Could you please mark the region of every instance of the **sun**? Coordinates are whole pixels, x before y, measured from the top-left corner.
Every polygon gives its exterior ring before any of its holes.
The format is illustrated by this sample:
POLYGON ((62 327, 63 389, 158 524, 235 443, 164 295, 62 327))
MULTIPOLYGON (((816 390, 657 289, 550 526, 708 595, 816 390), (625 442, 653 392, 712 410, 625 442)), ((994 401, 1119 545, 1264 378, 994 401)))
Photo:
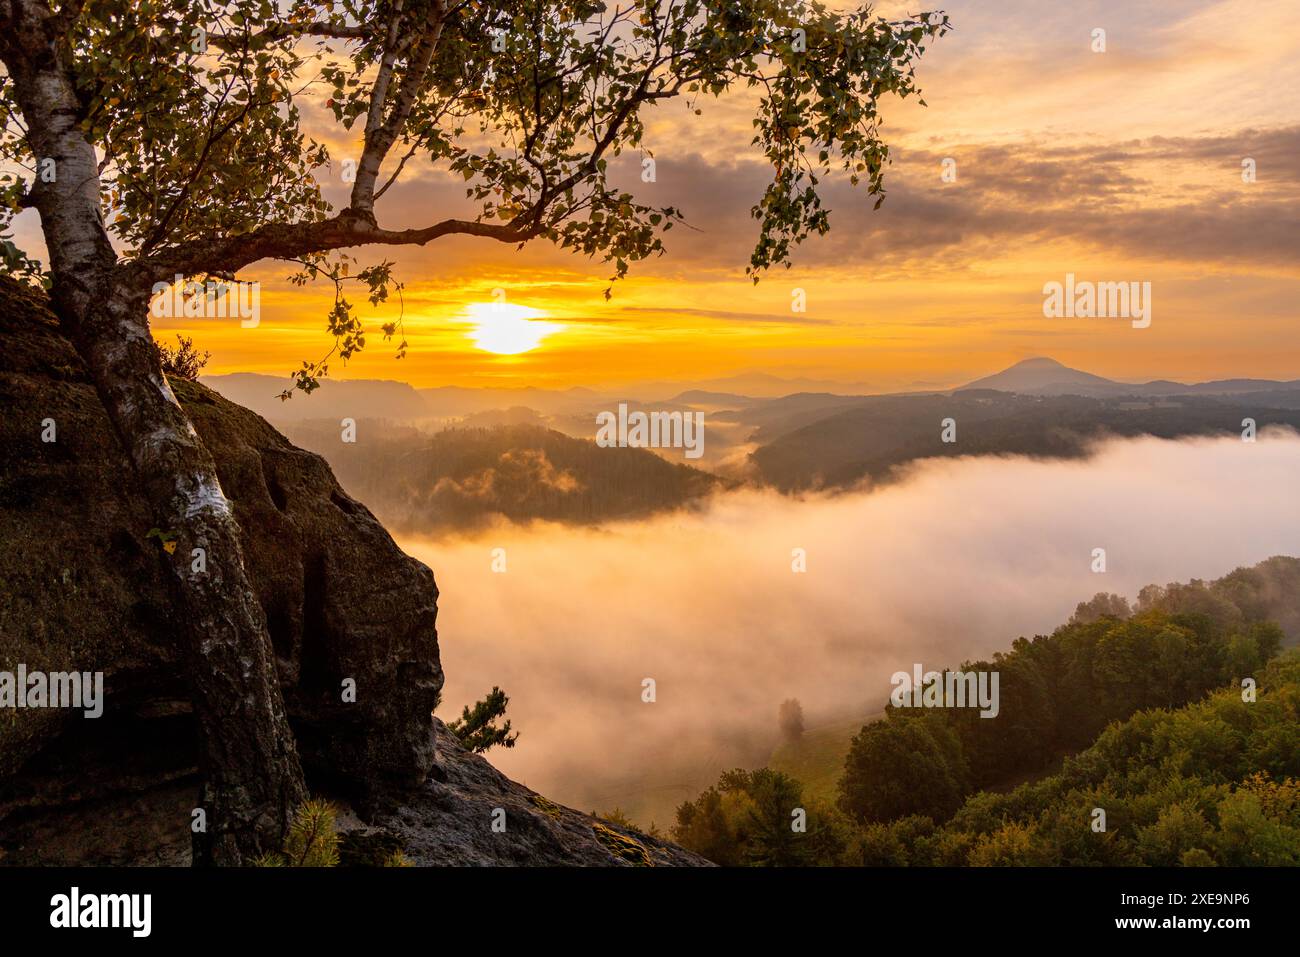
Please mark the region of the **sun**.
POLYGON ((543 339, 561 329, 559 324, 542 321, 538 318, 546 314, 540 310, 518 305, 498 302, 494 303, 473 303, 466 308, 465 315, 475 326, 467 334, 479 349, 498 355, 518 355, 538 348, 543 339))

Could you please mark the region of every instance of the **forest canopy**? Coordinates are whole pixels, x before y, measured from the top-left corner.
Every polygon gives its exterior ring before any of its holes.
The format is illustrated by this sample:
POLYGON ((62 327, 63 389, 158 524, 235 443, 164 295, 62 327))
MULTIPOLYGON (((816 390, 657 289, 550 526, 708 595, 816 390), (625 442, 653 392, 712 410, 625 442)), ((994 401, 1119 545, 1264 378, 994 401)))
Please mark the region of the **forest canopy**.
POLYGON ((768 769, 729 772, 713 787, 678 809, 674 840, 721 863, 758 864, 773 862, 827 865, 1267 865, 1300 863, 1300 649, 1281 646, 1294 643, 1300 560, 1277 557, 1213 581, 1146 587, 1132 609, 1120 596, 1099 594, 1050 635, 1019 639, 990 661, 966 662, 960 670, 998 669, 1002 677, 1001 712, 986 720, 971 709, 886 709, 886 717, 864 726, 849 747, 836 804, 805 797, 800 781, 768 769), (806 834, 775 833, 797 807, 807 814, 806 834))

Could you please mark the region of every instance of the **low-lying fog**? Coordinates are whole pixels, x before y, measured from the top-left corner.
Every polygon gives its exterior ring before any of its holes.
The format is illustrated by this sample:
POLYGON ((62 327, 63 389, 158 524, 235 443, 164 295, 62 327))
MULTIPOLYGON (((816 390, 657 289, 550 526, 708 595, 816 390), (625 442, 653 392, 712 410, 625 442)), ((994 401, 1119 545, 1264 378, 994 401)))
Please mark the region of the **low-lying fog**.
POLYGON ((1145 439, 1108 442, 1090 460, 1065 462, 1004 458, 926 460, 915 467, 907 481, 869 492, 796 500, 754 490, 722 495, 702 510, 598 529, 505 526, 472 540, 400 542, 434 570, 441 591, 439 633, 447 681, 439 716, 448 721, 496 684, 510 695, 509 716, 522 734, 514 751, 492 750, 490 758, 502 771, 558 801, 586 810, 622 807, 641 823, 670 824, 671 807, 713 782, 721 768, 762 764, 775 741, 778 704, 787 697, 800 698, 810 727, 878 711, 887 697, 890 674, 918 662, 936 668, 1005 649, 1017 635, 1046 632, 1068 619, 1077 603, 1104 589, 1133 597, 1145 583, 1217 577, 1239 565, 1300 551, 1300 436, 1275 431, 1250 444, 1231 438, 1176 441, 1145 439), (792 549, 805 549, 807 573, 792 573, 792 549), (1093 549, 1106 549, 1107 572, 1092 572, 1093 549), (493 549, 505 549, 505 573, 493 572, 493 549), (642 702, 645 678, 656 682, 656 701, 642 702))

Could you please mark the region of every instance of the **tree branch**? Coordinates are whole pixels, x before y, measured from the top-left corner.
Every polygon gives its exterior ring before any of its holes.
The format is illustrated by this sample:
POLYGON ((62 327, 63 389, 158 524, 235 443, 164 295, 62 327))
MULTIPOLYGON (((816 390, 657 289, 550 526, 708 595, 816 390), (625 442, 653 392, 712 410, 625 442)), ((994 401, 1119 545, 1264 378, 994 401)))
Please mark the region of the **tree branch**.
POLYGON ((449 219, 419 229, 391 230, 380 228, 369 219, 350 210, 345 210, 337 216, 323 221, 283 224, 269 224, 247 234, 211 240, 195 240, 179 244, 142 259, 124 262, 120 267, 127 281, 150 287, 156 282, 173 280, 176 275, 189 276, 204 273, 231 275, 238 270, 262 259, 294 259, 315 253, 366 245, 423 245, 443 236, 457 234, 484 237, 507 243, 523 243, 540 234, 545 228, 535 223, 527 225, 495 224, 449 219))
MULTIPOLYGON (((381 164, 404 127, 418 98, 426 87, 428 71, 439 42, 447 11, 445 0, 433 0, 420 35, 420 39, 406 65, 393 109, 382 123, 377 122, 384 107, 392 64, 389 58, 392 50, 387 51, 381 73, 373 92, 365 135, 365 144, 350 199, 351 208, 373 218, 374 192, 381 164)), ((399 9, 392 26, 396 26, 400 13, 399 9)))

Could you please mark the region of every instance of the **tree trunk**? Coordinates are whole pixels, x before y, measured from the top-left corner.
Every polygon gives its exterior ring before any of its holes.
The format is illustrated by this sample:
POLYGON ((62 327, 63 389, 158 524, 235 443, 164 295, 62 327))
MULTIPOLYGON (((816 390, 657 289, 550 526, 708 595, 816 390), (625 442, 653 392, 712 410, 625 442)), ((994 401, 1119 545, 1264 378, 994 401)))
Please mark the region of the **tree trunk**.
POLYGON ((194 830, 195 863, 241 864, 263 851, 278 850, 294 809, 306 794, 302 773, 280 693, 265 616, 246 577, 236 519, 218 481, 215 466, 163 376, 146 317, 151 286, 140 270, 119 262, 100 217, 100 184, 96 153, 79 127, 80 106, 64 58, 69 55, 45 3, 11 3, 5 11, 0 49, 28 127, 28 141, 38 161, 54 160, 54 180, 36 179, 30 200, 40 213, 49 256, 56 312, 85 364, 135 472, 135 491, 146 499, 160 531, 173 536, 174 550, 160 552, 169 567, 185 646, 194 712, 202 741, 204 830, 194 830))
POLYGON ((147 328, 147 293, 118 283, 84 319, 65 322, 134 465, 138 490, 150 504, 159 528, 176 546, 170 554, 164 551, 181 618, 185 621, 189 684, 202 744, 204 787, 200 802, 206 814, 206 832, 194 832, 195 863, 240 864, 265 851, 279 848, 293 811, 306 795, 294 740, 286 718, 264 613, 246 577, 238 525, 217 478, 214 462, 187 419, 165 379, 147 328))

